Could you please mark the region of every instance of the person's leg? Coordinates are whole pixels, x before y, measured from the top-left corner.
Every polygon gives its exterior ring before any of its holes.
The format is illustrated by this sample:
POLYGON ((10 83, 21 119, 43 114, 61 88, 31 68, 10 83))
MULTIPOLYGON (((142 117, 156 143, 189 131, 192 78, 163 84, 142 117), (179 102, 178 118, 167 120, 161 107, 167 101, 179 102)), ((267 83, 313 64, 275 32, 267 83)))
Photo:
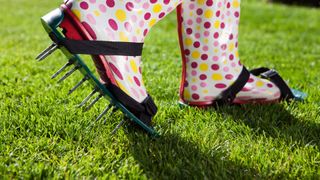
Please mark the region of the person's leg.
MULTIPOLYGON (((242 64, 240 63, 238 49, 238 36, 240 17, 240 0, 207 0, 205 1, 184 1, 178 8, 179 35, 183 62, 183 74, 180 91, 181 101, 191 105, 210 105, 227 94, 226 92, 234 91, 235 99, 230 98, 233 103, 272 102, 277 101, 282 97, 292 96, 289 91, 289 95, 282 94, 276 84, 266 79, 263 79, 248 73, 242 64)), ((268 70, 264 70, 253 73, 257 75, 268 70)))
MULTIPOLYGON (((130 42, 142 42, 152 27, 174 9, 179 4, 180 0, 169 0, 159 1, 155 0, 145 1, 140 0, 130 1, 108 0, 83 0, 81 1, 77 1, 67 2, 72 4, 71 10, 78 18, 93 38, 95 40, 130 42)), ((141 68, 141 56, 132 57, 128 56, 106 56, 106 59, 112 71, 113 77, 107 77, 115 79, 115 84, 123 90, 127 94, 139 102, 141 102, 146 99, 147 93, 142 79, 141 68)))

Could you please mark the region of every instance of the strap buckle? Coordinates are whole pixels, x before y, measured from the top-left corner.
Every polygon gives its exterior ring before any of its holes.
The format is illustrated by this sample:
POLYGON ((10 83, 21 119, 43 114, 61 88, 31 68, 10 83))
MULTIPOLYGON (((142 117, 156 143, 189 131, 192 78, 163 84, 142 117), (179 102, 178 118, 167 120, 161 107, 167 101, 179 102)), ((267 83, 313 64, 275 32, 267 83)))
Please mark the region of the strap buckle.
POLYGON ((278 73, 276 70, 272 69, 270 70, 269 70, 261 74, 261 77, 267 79, 271 78, 279 74, 278 73))

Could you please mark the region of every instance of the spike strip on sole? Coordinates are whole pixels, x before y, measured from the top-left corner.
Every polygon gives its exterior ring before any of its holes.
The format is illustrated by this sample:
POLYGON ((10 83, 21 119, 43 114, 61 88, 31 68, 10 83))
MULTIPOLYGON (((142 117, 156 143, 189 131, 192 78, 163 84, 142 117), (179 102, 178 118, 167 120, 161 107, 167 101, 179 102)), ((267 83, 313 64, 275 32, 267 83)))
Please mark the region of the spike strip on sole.
MULTIPOLYGON (((83 61, 80 57, 79 55, 72 54, 64 47, 59 47, 61 51, 67 58, 68 59, 74 59, 75 61, 74 65, 75 67, 79 66, 79 70, 83 75, 88 77, 89 79, 88 81, 94 86, 92 87, 97 87, 102 93, 104 98, 108 100, 115 108, 121 110, 124 114, 124 115, 137 124, 150 134, 150 135, 154 137, 158 137, 160 135, 152 128, 151 128, 145 124, 125 107, 122 103, 120 103, 104 85, 99 81, 97 77, 95 77, 88 67, 83 61)), ((41 21, 44 28, 48 34, 52 34, 53 35, 60 40, 64 39, 64 36, 57 29, 59 25, 63 20, 64 19, 64 15, 61 9, 57 9, 52 11, 46 15, 41 18, 41 21)))

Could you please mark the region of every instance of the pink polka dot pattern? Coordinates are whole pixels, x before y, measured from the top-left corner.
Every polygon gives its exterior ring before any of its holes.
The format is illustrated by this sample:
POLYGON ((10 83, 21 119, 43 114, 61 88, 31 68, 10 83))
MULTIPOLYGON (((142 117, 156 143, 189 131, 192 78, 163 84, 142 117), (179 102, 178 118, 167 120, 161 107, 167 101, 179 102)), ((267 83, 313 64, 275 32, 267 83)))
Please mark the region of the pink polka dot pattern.
MULTIPOLYGON (((188 103, 210 103, 219 96, 221 92, 230 86, 238 77, 241 72, 243 67, 239 60, 238 47, 238 31, 240 16, 240 0, 199 0, 195 1, 185 1, 181 4, 181 8, 178 12, 178 20, 180 24, 180 42, 182 46, 183 57, 185 65, 185 70, 183 75, 180 98, 188 103)), ((271 82, 251 75, 250 80, 243 89, 237 96, 234 102, 255 101, 253 100, 273 101, 280 98, 280 90, 271 82)))
MULTIPOLYGON (((183 0, 128 0, 124 1, 120 0, 72 0, 72 10, 79 20, 95 40, 117 41, 128 42, 143 42, 145 37, 153 26, 173 10, 183 0)), ((109 56, 105 56, 108 62, 119 87, 130 96, 140 103, 148 96, 142 79, 141 68, 141 57, 109 56)))

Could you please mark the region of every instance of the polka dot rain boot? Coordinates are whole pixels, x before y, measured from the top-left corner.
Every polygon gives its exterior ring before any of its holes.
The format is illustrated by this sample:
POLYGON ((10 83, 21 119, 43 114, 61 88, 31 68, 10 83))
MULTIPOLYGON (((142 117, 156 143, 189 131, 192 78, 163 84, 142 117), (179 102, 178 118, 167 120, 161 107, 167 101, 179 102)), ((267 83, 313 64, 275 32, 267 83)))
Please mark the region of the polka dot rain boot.
POLYGON ((143 82, 141 71, 141 57, 144 39, 152 27, 174 9, 181 2, 178 0, 152 0, 148 1, 136 0, 129 1, 117 0, 68 0, 61 7, 51 12, 42 18, 42 24, 54 43, 37 57, 41 61, 55 50, 60 49, 66 56, 69 60, 67 64, 56 73, 53 77, 55 77, 69 66, 73 66, 69 72, 59 80, 63 80, 74 72, 78 70, 86 77, 70 91, 72 92, 84 82, 89 81, 94 87, 94 91, 79 105, 84 105, 96 92, 100 95, 88 106, 91 107, 99 98, 104 97, 110 100, 110 104, 97 119, 99 119, 108 112, 110 108, 119 109, 124 113, 127 118, 116 127, 120 127, 128 119, 134 122, 145 130, 153 135, 157 134, 151 125, 151 121, 157 111, 157 107, 147 92, 143 82), (91 55, 97 70, 100 79, 97 79, 90 71, 85 63, 78 54, 87 54, 91 55))
POLYGON ((197 106, 205 106, 225 104, 268 103, 278 102, 280 100, 303 99, 306 95, 296 90, 291 90, 275 70, 271 70, 267 68, 261 68, 249 71, 240 63, 238 51, 238 31, 240 16, 240 0, 197 0, 193 1, 184 1, 178 8, 178 27, 183 63, 183 67, 182 80, 180 90, 180 98, 182 103, 197 106))

